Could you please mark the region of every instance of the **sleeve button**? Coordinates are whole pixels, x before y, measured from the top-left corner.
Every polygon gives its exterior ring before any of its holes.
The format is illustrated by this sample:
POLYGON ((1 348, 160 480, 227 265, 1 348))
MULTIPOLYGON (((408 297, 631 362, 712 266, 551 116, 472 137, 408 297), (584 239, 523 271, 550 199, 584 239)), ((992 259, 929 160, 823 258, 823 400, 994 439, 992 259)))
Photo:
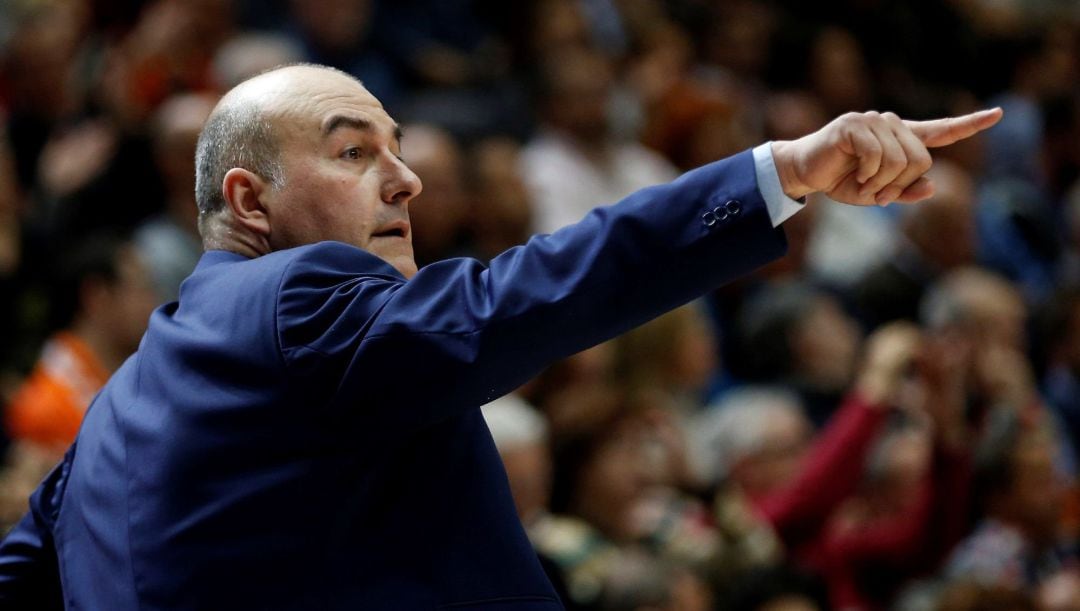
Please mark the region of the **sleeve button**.
POLYGON ((707 227, 712 227, 718 222, 719 218, 714 211, 708 211, 703 214, 702 219, 703 224, 707 227))
POLYGON ((736 200, 730 200, 725 203, 723 207, 729 215, 734 216, 739 215, 742 209, 742 205, 740 201, 736 200))

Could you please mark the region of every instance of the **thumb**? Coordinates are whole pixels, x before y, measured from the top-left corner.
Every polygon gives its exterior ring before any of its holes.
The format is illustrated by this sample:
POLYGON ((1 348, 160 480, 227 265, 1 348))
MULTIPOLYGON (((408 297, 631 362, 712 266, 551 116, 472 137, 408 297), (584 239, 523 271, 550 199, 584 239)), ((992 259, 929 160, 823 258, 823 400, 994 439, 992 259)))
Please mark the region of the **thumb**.
POLYGON ((998 107, 961 116, 925 121, 904 121, 905 125, 928 147, 939 147, 946 146, 967 138, 996 124, 1001 118, 1003 114, 1002 108, 998 107))

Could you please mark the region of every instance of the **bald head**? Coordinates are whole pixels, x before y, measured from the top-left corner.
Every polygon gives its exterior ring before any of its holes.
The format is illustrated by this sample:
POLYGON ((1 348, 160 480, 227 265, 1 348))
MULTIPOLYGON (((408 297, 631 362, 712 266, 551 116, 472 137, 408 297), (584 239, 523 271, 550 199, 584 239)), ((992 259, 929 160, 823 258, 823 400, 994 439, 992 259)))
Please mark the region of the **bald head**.
POLYGON ((328 81, 348 81, 350 86, 362 89, 360 82, 352 76, 333 68, 311 64, 298 64, 275 68, 244 81, 229 91, 217 104, 206 121, 198 141, 196 152, 196 202, 199 210, 200 230, 206 232, 206 220, 225 210, 226 204, 222 191, 222 184, 226 173, 233 168, 247 169, 268 181, 271 185, 279 186, 284 179, 280 154, 280 120, 285 116, 302 111, 303 98, 317 93, 319 85, 328 81))

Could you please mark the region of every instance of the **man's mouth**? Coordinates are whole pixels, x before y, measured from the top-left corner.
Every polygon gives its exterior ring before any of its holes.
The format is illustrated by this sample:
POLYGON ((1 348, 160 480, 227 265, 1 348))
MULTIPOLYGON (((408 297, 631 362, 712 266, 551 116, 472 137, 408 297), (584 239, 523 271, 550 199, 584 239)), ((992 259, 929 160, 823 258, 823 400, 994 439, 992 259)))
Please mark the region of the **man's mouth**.
POLYGON ((410 228, 408 223, 404 221, 398 221, 385 226, 372 234, 372 237, 390 237, 403 238, 407 237, 410 228))

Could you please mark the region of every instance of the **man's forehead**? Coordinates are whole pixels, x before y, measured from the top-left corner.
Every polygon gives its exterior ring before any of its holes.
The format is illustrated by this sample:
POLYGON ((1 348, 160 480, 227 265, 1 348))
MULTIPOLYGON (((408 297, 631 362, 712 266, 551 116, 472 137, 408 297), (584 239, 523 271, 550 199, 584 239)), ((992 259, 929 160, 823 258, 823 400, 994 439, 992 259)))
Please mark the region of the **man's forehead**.
POLYGON ((292 66, 268 72, 239 85, 227 97, 230 102, 239 103, 247 102, 258 104, 266 114, 289 118, 308 124, 315 123, 320 130, 335 112, 347 112, 351 110, 353 115, 362 115, 365 120, 373 123, 395 125, 377 98, 369 92, 356 80, 345 74, 329 69, 311 66, 292 66))

